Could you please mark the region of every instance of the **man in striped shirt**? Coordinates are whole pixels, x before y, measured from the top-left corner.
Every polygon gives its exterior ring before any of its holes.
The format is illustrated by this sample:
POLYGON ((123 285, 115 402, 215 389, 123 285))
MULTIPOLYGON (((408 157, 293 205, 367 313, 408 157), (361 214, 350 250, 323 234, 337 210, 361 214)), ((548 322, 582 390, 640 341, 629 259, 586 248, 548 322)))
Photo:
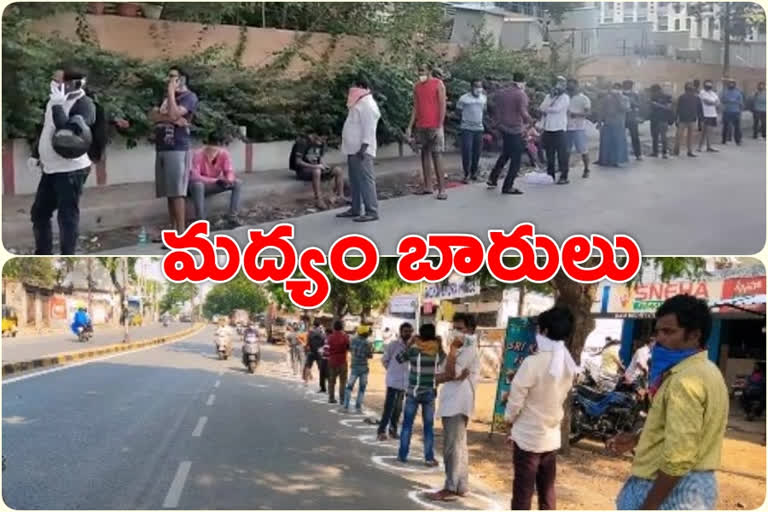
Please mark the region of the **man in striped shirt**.
POLYGON ((362 413, 362 406, 367 385, 369 370, 369 361, 373 356, 373 347, 369 339, 371 331, 369 325, 360 325, 357 330, 357 336, 349 343, 349 349, 351 353, 350 376, 346 386, 346 390, 344 400, 344 412, 349 411, 351 399, 351 395, 357 380, 360 379, 356 403, 356 412, 362 413))
POLYGON ((407 348, 396 356, 396 360, 401 363, 409 361, 409 377, 398 458, 399 462, 406 463, 409 450, 414 420, 420 404, 422 408, 425 463, 428 467, 434 467, 438 464, 434 457, 434 433, 433 429, 435 409, 437 374, 437 366, 442 363, 445 356, 433 324, 423 324, 419 330, 419 336, 412 338, 409 342, 407 348))

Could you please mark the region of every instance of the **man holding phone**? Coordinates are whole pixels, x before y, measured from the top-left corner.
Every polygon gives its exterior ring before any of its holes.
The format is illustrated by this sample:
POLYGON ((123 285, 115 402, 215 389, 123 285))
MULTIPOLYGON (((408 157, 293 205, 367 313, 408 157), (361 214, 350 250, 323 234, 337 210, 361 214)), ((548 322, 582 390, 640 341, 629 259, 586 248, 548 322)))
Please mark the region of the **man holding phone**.
POLYGON ((185 200, 188 190, 190 158, 191 123, 198 106, 198 98, 188 87, 188 75, 176 67, 172 67, 168 72, 166 96, 161 106, 152 110, 149 115, 149 120, 155 124, 156 148, 155 174, 156 178, 156 197, 167 197, 169 215, 172 229, 181 234, 185 229, 185 200))

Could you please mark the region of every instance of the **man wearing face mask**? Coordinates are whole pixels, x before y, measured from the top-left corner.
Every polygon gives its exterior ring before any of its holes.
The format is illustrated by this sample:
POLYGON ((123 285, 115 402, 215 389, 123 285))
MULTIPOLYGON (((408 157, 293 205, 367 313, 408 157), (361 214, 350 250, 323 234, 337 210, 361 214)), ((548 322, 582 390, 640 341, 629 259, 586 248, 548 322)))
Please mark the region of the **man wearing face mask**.
POLYGON ((366 222, 375 221, 379 219, 374 163, 377 147, 377 140, 376 135, 378 122, 381 116, 378 106, 371 93, 369 84, 366 79, 360 78, 349 91, 347 104, 348 110, 348 115, 343 128, 342 139, 342 152, 348 156, 348 176, 350 185, 352 204, 349 210, 338 215, 338 217, 355 217, 355 222, 366 222))
POLYGON ((484 130, 483 118, 487 107, 487 98, 483 91, 483 84, 481 80, 473 80, 471 86, 471 92, 462 95, 457 103, 456 108, 461 114, 461 134, 462 160, 464 175, 464 183, 477 179, 478 166, 481 153, 484 130))
POLYGON ((79 119, 91 130, 96 122, 96 105, 85 93, 86 72, 69 69, 56 72, 50 86, 50 94, 38 143, 33 148, 33 153, 27 166, 42 172, 31 213, 37 255, 53 255, 53 236, 51 222, 52 214, 57 211, 60 234, 60 249, 62 256, 75 254, 79 230, 79 202, 92 162, 87 152, 71 159, 61 155, 54 147, 54 135, 61 130, 66 129, 74 119, 79 119))
POLYGON ((538 494, 538 510, 556 510, 556 493, 555 488, 557 452, 561 446, 561 424, 564 414, 564 403, 573 384, 577 371, 577 367, 563 341, 570 338, 575 317, 567 307, 557 306, 540 314, 537 320, 536 351, 523 360, 510 385, 505 414, 505 422, 511 426, 509 440, 513 446, 514 481, 511 510, 530 510, 534 491, 538 494))
POLYGON ((704 81, 704 90, 700 92, 700 97, 702 105, 702 131, 697 151, 701 152, 705 141, 708 152, 718 152, 718 150, 714 149, 711 143, 712 133, 717 125, 717 110, 720 103, 719 97, 713 89, 713 84, 711 80, 704 81))
POLYGON ((167 199, 171 228, 179 233, 183 232, 186 226, 185 205, 189 181, 191 156, 190 152, 191 132, 190 128, 198 105, 198 97, 188 87, 188 75, 178 68, 173 66, 168 72, 165 98, 159 108, 154 108, 149 114, 149 118, 155 125, 156 159, 155 167, 156 197, 167 199))
POLYGON ((679 295, 666 300, 656 312, 656 342, 651 350, 649 384, 651 404, 642 432, 621 434, 607 442, 607 447, 617 455, 635 449, 635 454, 630 477, 617 497, 617 509, 624 510, 710 510, 715 508, 718 494, 715 472, 720 466, 722 444, 728 419, 729 395, 720 369, 709 360, 706 345, 712 328, 712 318, 706 301, 687 295, 679 295))
POLYGON ((569 171, 569 157, 566 137, 567 121, 567 115, 570 99, 566 91, 566 79, 560 75, 557 80, 552 92, 546 96, 540 107, 541 112, 545 115, 543 124, 544 130, 542 141, 547 154, 548 174, 555 179, 555 156, 556 154, 561 178, 556 182, 561 185, 569 183, 568 177, 569 171))
MULTIPOLYGON (((433 195, 432 176, 433 165, 438 188, 437 200, 447 200, 443 179, 443 170, 441 158, 445 146, 444 131, 444 121, 446 113, 446 91, 443 81, 437 76, 431 76, 427 66, 420 66, 418 73, 419 81, 414 86, 412 115, 406 131, 406 138, 411 140, 412 131, 416 142, 420 148, 424 183, 421 195, 433 195)), ((439 75, 436 69, 431 75, 439 75)))
POLYGON ((579 90, 579 85, 577 80, 573 79, 569 79, 566 87, 566 91, 570 99, 568 110, 567 143, 569 153, 573 150, 582 157, 584 167, 583 174, 583 178, 588 178, 590 173, 589 166, 588 143, 586 129, 587 116, 591 113, 591 102, 589 98, 579 90))
POLYGON ((731 127, 733 130, 732 134, 736 145, 741 145, 742 138, 741 123, 741 113, 744 107, 744 97, 741 91, 737 88, 735 80, 727 80, 727 87, 722 94, 721 100, 723 107, 723 119, 722 142, 724 146, 731 137, 731 127))
POLYGON ((453 321, 453 330, 450 335, 451 343, 450 350, 445 362, 439 369, 438 382, 444 382, 441 388, 437 415, 442 419, 443 431, 443 454, 446 477, 443 489, 427 497, 434 501, 450 501, 469 492, 469 470, 467 440, 467 424, 474 411, 476 386, 479 373, 479 356, 475 331, 476 326, 474 317, 464 314, 455 314, 453 321))

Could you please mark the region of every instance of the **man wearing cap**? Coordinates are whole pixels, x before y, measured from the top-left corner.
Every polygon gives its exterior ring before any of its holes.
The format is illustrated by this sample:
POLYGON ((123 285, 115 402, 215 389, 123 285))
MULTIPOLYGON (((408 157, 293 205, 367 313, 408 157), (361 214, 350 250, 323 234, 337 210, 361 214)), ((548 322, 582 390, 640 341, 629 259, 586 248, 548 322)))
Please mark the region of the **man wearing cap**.
POLYGON ((351 395, 357 380, 360 379, 357 397, 355 406, 356 412, 362 413, 362 409, 365 392, 367 385, 369 370, 369 361, 373 356, 373 344, 369 341, 370 331, 370 326, 362 324, 357 328, 357 335, 350 343, 351 363, 349 380, 347 384, 344 400, 344 411, 348 413, 351 399, 351 395))

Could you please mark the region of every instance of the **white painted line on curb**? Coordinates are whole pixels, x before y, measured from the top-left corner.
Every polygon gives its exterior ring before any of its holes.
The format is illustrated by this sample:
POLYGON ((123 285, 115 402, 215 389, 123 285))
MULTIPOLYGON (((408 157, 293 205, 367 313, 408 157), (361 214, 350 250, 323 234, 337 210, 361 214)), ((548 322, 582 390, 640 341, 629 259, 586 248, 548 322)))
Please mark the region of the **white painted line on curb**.
MULTIPOLYGON (((444 508, 436 505, 436 503, 420 496, 438 492, 443 488, 436 488, 434 489, 427 489, 423 490, 417 489, 408 493, 408 498, 422 506, 431 509, 441 509, 445 510, 444 508)), ((490 506, 487 508, 482 509, 484 510, 505 510, 500 504, 490 497, 472 492, 468 492, 465 497, 473 498, 477 500, 486 502, 490 506)), ((454 505, 461 504, 461 498, 450 502, 448 502, 454 505)), ((450 508, 453 509, 465 508, 456 506, 450 508)))
POLYGON ((191 461, 182 461, 180 464, 170 488, 163 504, 163 508, 175 508, 178 506, 181 495, 191 467, 191 461))
POLYGON ((208 418, 205 416, 199 418, 198 422, 192 434, 193 437, 200 437, 202 433, 203 429, 207 422, 208 418))
POLYGON ((442 471, 442 464, 434 467, 428 467, 421 463, 421 467, 417 467, 413 465, 415 463, 403 464, 397 461, 397 456, 386 456, 372 455, 371 459, 374 463, 384 467, 398 471, 403 471, 417 473, 430 473, 442 471), (386 460, 394 460, 391 462, 386 462, 386 460))
POLYGON ((214 388, 218 388, 220 385, 221 381, 219 380, 217 380, 214 385, 214 388))
POLYGON ((207 402, 206 405, 209 406, 213 405, 215 399, 215 395, 213 394, 212 393, 209 397, 207 402))

